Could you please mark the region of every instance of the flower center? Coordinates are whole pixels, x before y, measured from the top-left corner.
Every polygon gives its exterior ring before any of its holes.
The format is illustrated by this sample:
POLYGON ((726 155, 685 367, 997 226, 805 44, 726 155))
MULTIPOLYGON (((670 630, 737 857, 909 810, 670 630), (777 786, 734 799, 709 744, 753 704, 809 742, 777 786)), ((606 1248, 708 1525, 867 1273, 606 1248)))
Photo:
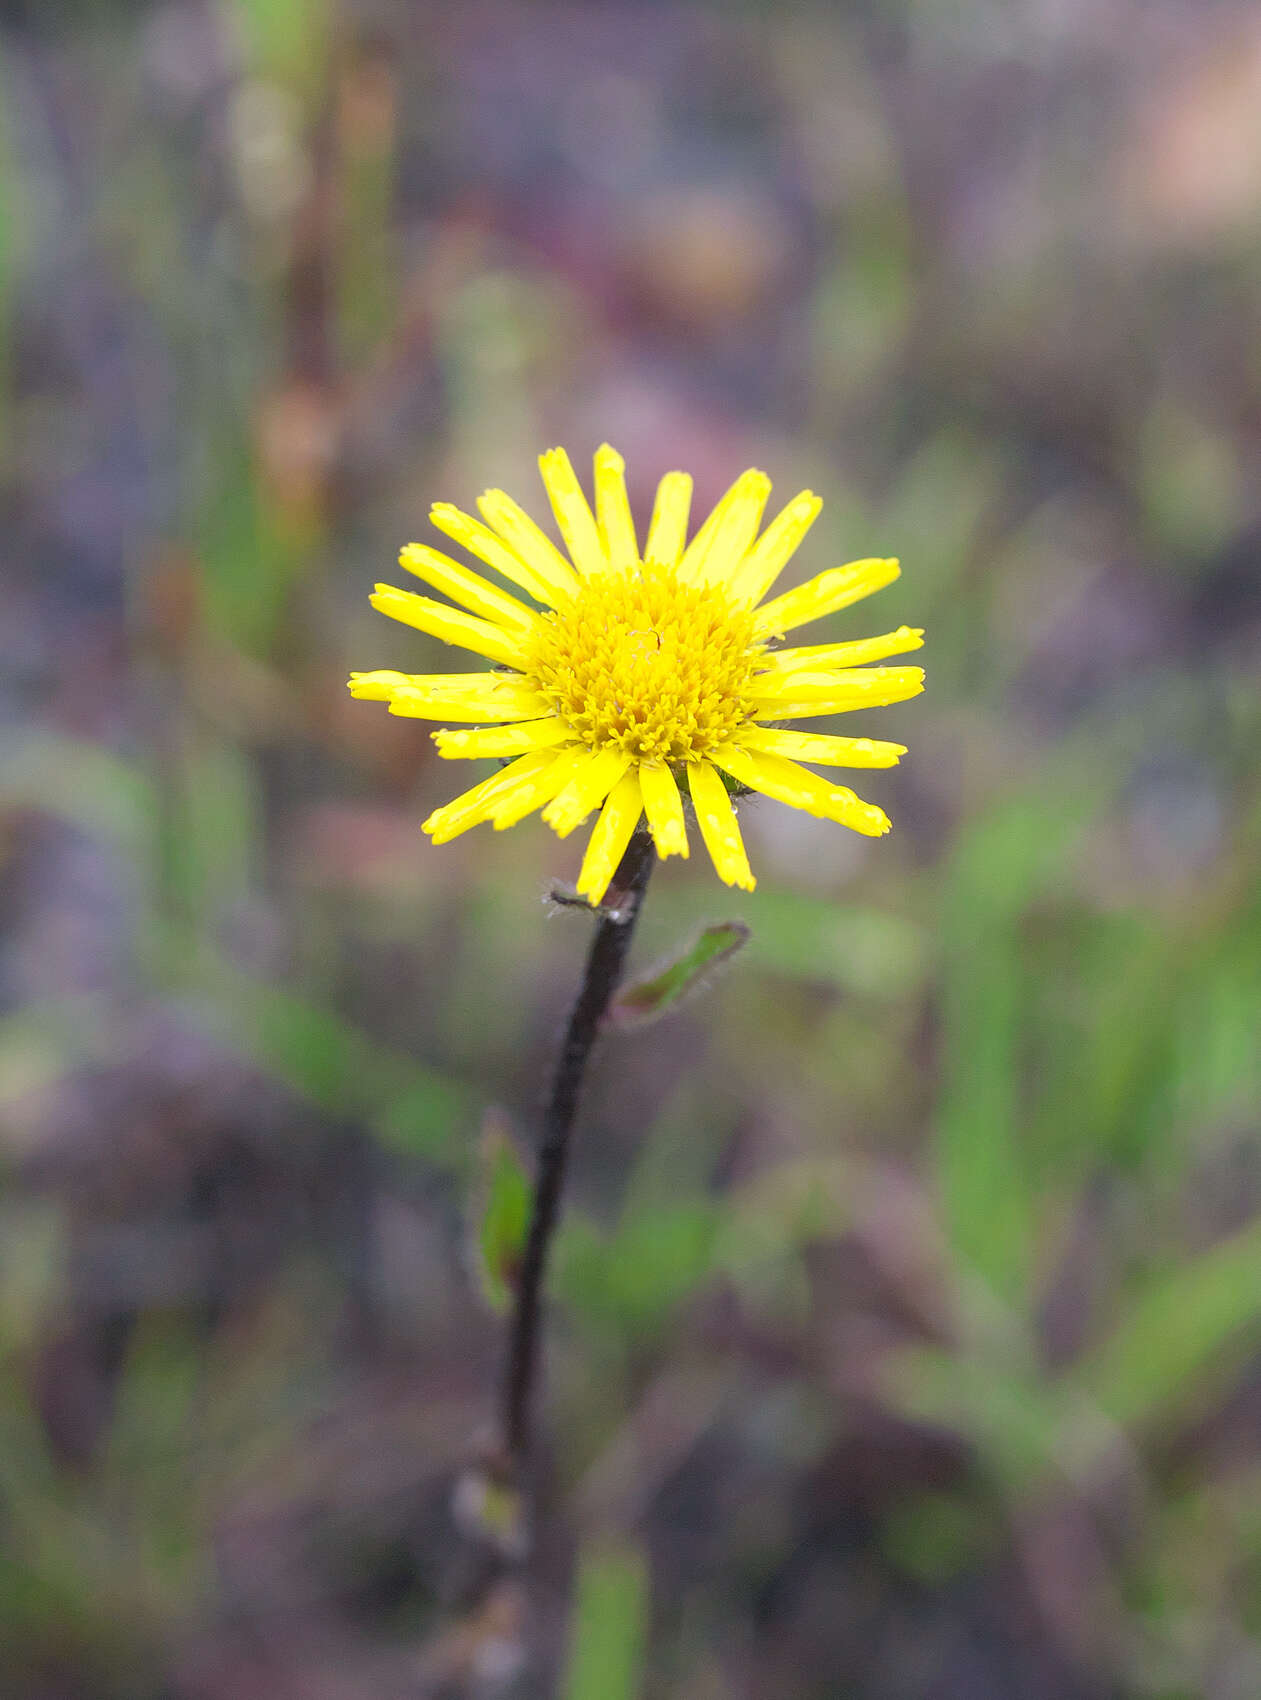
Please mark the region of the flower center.
POLYGON ((736 606, 720 587, 682 583, 671 569, 649 560, 632 573, 610 572, 584 579, 575 598, 546 618, 527 674, 579 738, 594 749, 619 748, 636 760, 678 762, 701 758, 727 740, 747 714, 745 696, 756 658, 752 613, 736 606))

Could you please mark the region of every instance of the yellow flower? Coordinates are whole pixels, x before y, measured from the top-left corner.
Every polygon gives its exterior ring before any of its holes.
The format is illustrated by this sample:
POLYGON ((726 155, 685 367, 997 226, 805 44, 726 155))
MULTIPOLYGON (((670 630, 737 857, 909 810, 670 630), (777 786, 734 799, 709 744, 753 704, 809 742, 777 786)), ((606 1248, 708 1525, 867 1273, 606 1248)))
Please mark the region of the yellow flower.
POLYGON ((820 499, 804 490, 758 535, 771 481, 756 469, 743 472, 687 543, 692 480, 674 471, 662 478, 642 555, 632 523, 621 456, 605 444, 595 454, 593 513, 563 448, 544 453, 539 464, 568 560, 508 495, 491 489, 478 500, 482 521, 440 502, 430 512, 436 527, 539 604, 536 608, 431 547, 409 543, 400 564, 459 606, 380 584, 371 600, 382 613, 497 663, 496 671, 451 674, 353 673, 352 695, 388 702, 393 715, 482 725, 432 734, 444 758, 515 758, 424 821, 424 829, 440 844, 484 820, 504 829, 537 809, 562 838, 599 808, 578 881, 578 892, 599 903, 643 814, 661 856, 689 855, 684 791, 718 874, 729 885, 754 888, 727 781, 875 837, 890 825, 882 810, 804 766, 872 768, 894 765, 905 750, 898 744, 785 729, 775 723, 900 702, 923 689, 922 668, 865 665, 921 647, 922 631, 906 627, 877 638, 799 648, 776 647, 783 634, 881 589, 900 573, 896 560, 866 559, 833 568, 768 602, 764 600, 821 509, 820 499))

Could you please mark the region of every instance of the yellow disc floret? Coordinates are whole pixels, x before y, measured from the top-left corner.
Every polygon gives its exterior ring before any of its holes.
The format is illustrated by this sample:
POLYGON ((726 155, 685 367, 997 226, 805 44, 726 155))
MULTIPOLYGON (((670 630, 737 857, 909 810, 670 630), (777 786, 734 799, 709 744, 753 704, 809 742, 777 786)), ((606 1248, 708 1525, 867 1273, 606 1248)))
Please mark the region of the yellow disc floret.
POLYGON ((727 742, 747 715, 746 695, 760 653, 751 612, 737 605, 720 585, 684 583, 671 568, 649 561, 630 571, 606 571, 583 580, 576 595, 546 617, 530 653, 527 678, 581 742, 596 750, 617 750, 637 761, 675 763, 700 760, 727 742))

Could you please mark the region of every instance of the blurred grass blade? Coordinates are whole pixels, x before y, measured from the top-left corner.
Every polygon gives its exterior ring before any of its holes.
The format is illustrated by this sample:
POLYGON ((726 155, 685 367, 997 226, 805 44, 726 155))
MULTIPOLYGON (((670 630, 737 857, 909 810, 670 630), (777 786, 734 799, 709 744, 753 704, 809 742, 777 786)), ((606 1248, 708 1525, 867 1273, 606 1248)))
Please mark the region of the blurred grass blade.
POLYGON ((159 804, 153 785, 139 767, 90 742, 43 731, 19 734, 0 745, 0 806, 6 809, 30 809, 55 815, 83 831, 105 838, 135 865, 146 869, 152 856, 151 826, 159 804))
POLYGON ((206 1373, 192 1327, 156 1308, 144 1317, 133 1336, 118 1380, 103 1469, 106 1479, 125 1487, 130 1535, 140 1562, 168 1611, 192 1601, 205 1586, 209 1551, 205 1494, 197 1488, 205 1481, 206 1458, 201 1403, 206 1373))
POLYGON ((9 101, 8 70, 4 57, 0 54, 0 450, 5 446, 9 433, 9 418, 13 400, 11 392, 13 329, 13 290, 17 273, 25 211, 12 125, 8 115, 12 109, 9 101))
POLYGON ((254 74, 278 77, 301 91, 314 93, 327 53, 330 32, 331 0, 235 0, 234 8, 242 28, 254 74))
POLYGON ((1209 1392, 1214 1370, 1225 1372, 1261 1342, 1261 1221, 1201 1254, 1196 1261, 1168 1272, 1153 1281, 1115 1332, 1079 1370, 1076 1379, 1112 1419, 1127 1426, 1157 1418, 1164 1410, 1181 1414, 1190 1399, 1209 1392))
POLYGON ((942 931, 946 965, 943 998, 944 1056, 938 1151, 946 1224, 955 1251, 997 1291, 1010 1299, 1023 1288, 1027 1274, 1030 1208, 1016 1147, 1020 969, 1017 921, 1022 902, 1029 897, 1033 874, 1016 872, 1024 857, 1023 830, 1034 834, 1034 823, 1013 809, 976 824, 960 846, 946 891, 942 931))
POLYGON ((608 1543, 584 1551, 580 1559, 571 1652, 564 1700, 634 1700, 639 1693, 646 1639, 649 1602, 649 1579, 646 1561, 640 1550, 626 1542, 608 1543))
POLYGON ((251 978, 209 948, 198 948, 187 938, 181 953, 178 933, 164 954, 181 954, 188 978, 208 999, 207 1016, 233 1046, 273 1076, 335 1115, 366 1121, 377 1140, 412 1157, 420 1156, 457 1174, 467 1167, 464 1143, 453 1138, 453 1131, 467 1121, 472 1095, 460 1082, 371 1039, 327 1010, 306 1001, 283 988, 251 978))
POLYGON ((947 1230, 957 1255, 1009 1303, 1020 1303, 1026 1293, 1032 1262, 1035 1214, 1030 1175, 1020 1149, 1022 1044, 1029 1011, 1022 936, 1022 918, 1060 866, 1097 801, 1094 788, 1070 772, 1060 775, 1044 774, 1038 790, 1011 799, 976 822, 960 842, 945 890, 942 921, 944 1073, 938 1144, 939 1175, 947 1230))
POLYGON ((207 622, 213 633, 249 656, 266 656, 280 628, 292 574, 297 565, 278 528, 273 504, 268 503, 256 461, 255 445, 241 421, 233 419, 211 430, 212 456, 219 476, 205 492, 192 521, 193 542, 203 575, 207 622))
POLYGON ((706 927, 689 947, 646 977, 630 982, 616 995, 607 1018, 609 1026, 623 1027, 647 1023, 660 1017, 702 986, 707 976, 738 951, 748 940, 751 931, 743 922, 733 920, 706 927))
POLYGON ((475 1219, 479 1270, 484 1294, 492 1308, 498 1312, 507 1311, 514 1290, 530 1220, 531 1182, 511 1140, 504 1117, 493 1109, 487 1116, 480 1147, 481 1171, 475 1219))

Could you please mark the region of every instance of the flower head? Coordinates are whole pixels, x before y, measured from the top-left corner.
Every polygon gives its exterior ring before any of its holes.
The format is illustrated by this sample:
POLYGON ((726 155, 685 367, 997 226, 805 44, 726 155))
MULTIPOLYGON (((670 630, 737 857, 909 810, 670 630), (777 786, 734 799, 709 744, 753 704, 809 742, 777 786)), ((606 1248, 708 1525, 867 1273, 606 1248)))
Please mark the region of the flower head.
POLYGON ((907 626, 877 638, 797 648, 779 647, 784 634, 878 590, 899 576, 896 560, 865 559, 834 568, 769 601, 764 600, 821 509, 811 491, 800 493, 758 534, 771 483, 759 470, 743 472, 687 542, 692 480, 679 471, 662 478, 642 553, 637 545, 620 456, 606 444, 595 455, 594 512, 562 448, 543 454, 539 465, 568 559, 505 493, 491 489, 478 500, 482 521, 440 502, 430 511, 433 524, 538 606, 425 544, 406 545, 400 563, 449 602, 379 584, 371 600, 383 613, 498 664, 492 672, 425 675, 365 671, 350 676, 353 696, 387 701, 393 714, 451 723, 432 735, 444 758, 507 757, 507 765, 431 815, 423 828, 440 844, 484 820, 504 829, 541 807, 544 819, 563 837, 599 809, 577 883, 580 893, 599 903, 642 815, 661 856, 689 855, 685 794, 717 872, 727 884, 754 888, 728 782, 876 837, 889 829, 885 813, 807 767, 887 767, 906 751, 898 744, 786 729, 777 723, 896 703, 924 688, 920 667, 867 665, 920 648, 923 633, 907 626))

